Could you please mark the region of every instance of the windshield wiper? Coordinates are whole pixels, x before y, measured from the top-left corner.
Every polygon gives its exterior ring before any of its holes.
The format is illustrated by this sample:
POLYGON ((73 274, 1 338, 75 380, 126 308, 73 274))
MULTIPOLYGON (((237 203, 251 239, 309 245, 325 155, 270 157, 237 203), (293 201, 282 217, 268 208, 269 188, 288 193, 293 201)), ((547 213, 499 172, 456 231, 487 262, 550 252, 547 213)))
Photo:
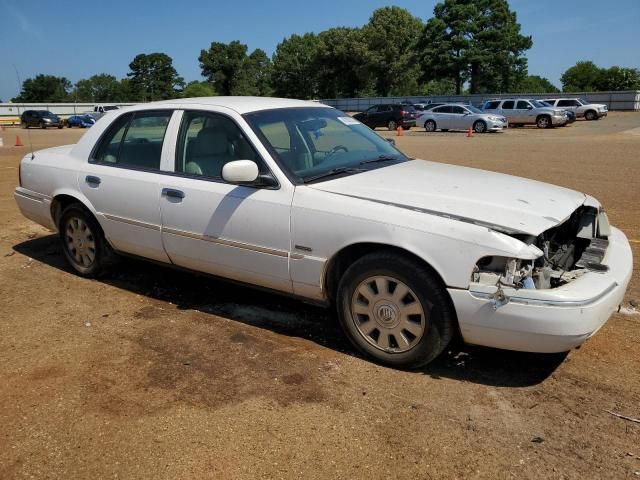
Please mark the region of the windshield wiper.
POLYGON ((325 172, 309 177, 303 179, 305 183, 307 183, 324 178, 326 178, 337 175, 347 173, 351 174, 352 173, 359 173, 364 171, 363 169, 351 167, 338 167, 325 172))
POLYGON ((375 158, 362 161, 358 164, 362 165, 366 164, 382 162, 391 161, 400 161, 397 157, 385 155, 381 155, 375 158))

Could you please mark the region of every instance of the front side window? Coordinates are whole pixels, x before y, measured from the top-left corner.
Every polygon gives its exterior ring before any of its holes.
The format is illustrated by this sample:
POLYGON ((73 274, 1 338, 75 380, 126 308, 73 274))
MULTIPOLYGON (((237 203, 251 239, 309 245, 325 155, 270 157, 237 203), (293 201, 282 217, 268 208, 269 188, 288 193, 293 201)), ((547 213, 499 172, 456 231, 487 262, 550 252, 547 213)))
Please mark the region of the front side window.
MULTIPOLYGON (((223 166, 229 162, 237 160, 251 160, 257 163, 261 174, 269 171, 235 122, 226 116, 208 112, 186 111, 183 118, 177 143, 175 171, 181 173, 212 178, 216 179, 221 178, 223 166)), ((271 125, 268 131, 275 144, 284 151, 288 148, 290 142, 282 125, 276 123, 271 125)))
POLYGON ((151 170, 160 170, 160 165, 162 148, 165 132, 173 111, 149 111, 147 112, 137 112, 119 117, 111 126, 102 140, 94 156, 94 162, 132 168, 151 170))
POLYGON ((518 100, 516 109, 523 110, 528 109, 531 105, 526 101, 519 101, 518 100))
POLYGON ((330 172, 354 173, 407 160, 405 156, 393 146, 360 122, 335 109, 318 107, 305 107, 267 110, 244 114, 245 118, 271 151, 282 168, 300 181, 311 181, 330 172))
POLYGON ((463 107, 457 106, 452 106, 451 109, 452 113, 457 114, 462 114, 467 113, 465 109, 463 107))

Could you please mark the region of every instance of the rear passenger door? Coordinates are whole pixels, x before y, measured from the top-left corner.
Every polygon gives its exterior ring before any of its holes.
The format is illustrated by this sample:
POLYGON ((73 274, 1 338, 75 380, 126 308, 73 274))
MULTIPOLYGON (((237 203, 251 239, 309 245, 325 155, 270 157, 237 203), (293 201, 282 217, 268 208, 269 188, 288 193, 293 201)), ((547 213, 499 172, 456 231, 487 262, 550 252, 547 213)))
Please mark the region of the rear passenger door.
POLYGON ((432 111, 432 116, 436 124, 436 129, 450 129, 451 127, 450 114, 451 116, 451 106, 446 106, 435 107, 432 111))
POLYGON ((503 116, 504 116, 508 119, 509 123, 523 123, 518 120, 514 109, 515 107, 515 101, 511 100, 508 100, 503 102, 500 109, 503 116))
POLYGON ((161 190, 159 180, 162 155, 166 153, 165 135, 170 119, 174 112, 170 110, 160 110, 127 113, 116 119, 106 131, 92 153, 91 157, 79 174, 78 181, 81 190, 95 208, 98 218, 107 238, 116 250, 164 262, 170 262, 162 246, 159 202, 161 190))

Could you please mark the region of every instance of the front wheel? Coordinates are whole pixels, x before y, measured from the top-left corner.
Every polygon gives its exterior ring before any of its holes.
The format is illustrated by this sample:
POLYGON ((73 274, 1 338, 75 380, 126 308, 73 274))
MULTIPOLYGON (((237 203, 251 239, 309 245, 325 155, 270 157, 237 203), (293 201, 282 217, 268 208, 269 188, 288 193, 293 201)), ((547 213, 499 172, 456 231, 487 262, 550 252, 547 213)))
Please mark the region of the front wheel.
POLYGON ((585 113, 585 119, 589 121, 592 121, 597 119, 597 115, 595 111, 591 110, 590 110, 585 113))
POLYGON ((394 120, 390 120, 387 125, 388 129, 388 130, 393 131, 397 130, 397 122, 394 120))
POLYGON ((26 122, 22 121, 21 123, 21 127, 22 129, 26 129, 28 128, 28 124, 26 122))
POLYGON ((46 124, 44 122, 40 122, 40 128, 42 129, 46 129, 46 124))
POLYGON ((338 287, 337 306, 341 326, 352 343, 362 353, 383 364, 403 368, 415 368, 425 365, 437 357, 448 345, 453 335, 455 319, 455 314, 446 290, 435 274, 427 268, 402 255, 389 252, 380 252, 364 256, 351 265, 344 274, 338 287))
POLYGON ((73 204, 65 208, 60 218, 59 232, 64 254, 67 260, 77 273, 84 277, 95 278, 104 275, 113 262, 115 255, 111 248, 106 241, 100 226, 91 213, 79 204, 73 204))
POLYGON ((537 127, 542 129, 547 128, 551 128, 552 125, 550 117, 549 117, 545 115, 541 115, 543 116, 538 117, 536 121, 536 123, 537 127))
POLYGON ((485 133, 487 129, 487 126, 485 122, 481 120, 479 120, 475 122, 473 126, 473 130, 477 133, 485 133))

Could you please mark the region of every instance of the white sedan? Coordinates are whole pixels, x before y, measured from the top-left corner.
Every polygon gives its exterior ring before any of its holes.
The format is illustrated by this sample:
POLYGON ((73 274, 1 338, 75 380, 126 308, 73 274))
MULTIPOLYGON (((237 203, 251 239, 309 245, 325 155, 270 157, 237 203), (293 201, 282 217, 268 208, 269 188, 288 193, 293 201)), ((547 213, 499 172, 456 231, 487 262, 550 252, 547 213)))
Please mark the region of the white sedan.
POLYGON ((445 104, 426 111, 418 115, 416 119, 416 126, 421 126, 428 132, 433 132, 437 130, 445 131, 452 130, 462 130, 466 131, 470 128, 477 133, 485 133, 491 131, 499 131, 508 127, 508 120, 503 116, 485 112, 471 105, 449 104, 445 104))
POLYGON ((339 111, 317 103, 269 98, 217 97, 151 103, 109 112, 74 145, 45 149, 23 157, 15 198, 24 216, 59 233, 65 257, 78 274, 92 278, 106 273, 120 252, 269 289, 335 307, 346 335, 360 351, 379 362, 394 366, 415 367, 426 364, 442 352, 455 334, 470 343, 523 351, 560 352, 578 346, 597 331, 621 302, 632 273, 632 254, 625 234, 611 226, 596 199, 572 190, 507 175, 409 158, 367 127, 339 111))

